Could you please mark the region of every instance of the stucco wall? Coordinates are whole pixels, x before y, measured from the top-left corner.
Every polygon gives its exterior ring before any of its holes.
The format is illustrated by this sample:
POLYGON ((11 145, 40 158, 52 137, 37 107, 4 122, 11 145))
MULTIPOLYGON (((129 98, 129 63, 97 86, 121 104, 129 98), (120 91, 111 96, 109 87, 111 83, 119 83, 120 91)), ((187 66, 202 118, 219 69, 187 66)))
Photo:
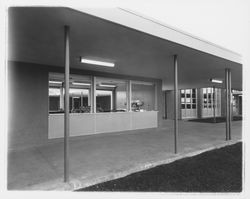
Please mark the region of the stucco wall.
MULTIPOLYGON (((174 91, 172 90, 168 90, 170 91, 166 91, 166 105, 167 107, 166 106, 167 114, 167 119, 174 119, 174 91)), ((181 107, 180 96, 180 92, 179 90, 178 97, 178 107, 179 113, 178 111, 179 116, 178 114, 179 117, 177 118, 181 119, 181 107)))
POLYGON ((48 113, 48 74, 46 69, 38 67, 35 67, 31 64, 19 64, 9 63, 8 68, 8 103, 9 113, 8 124, 8 149, 17 149, 40 145, 47 142, 47 138, 48 120, 47 121, 48 113))
MULTIPOLYGON (((8 126, 8 148, 15 150, 36 146, 43 145, 52 141, 48 139, 48 72, 63 72, 63 68, 61 67, 46 66, 34 64, 14 62, 9 62, 8 67, 8 107, 9 111, 8 126)), ((117 78, 146 81, 152 81, 157 83, 157 92, 158 98, 157 102, 158 112, 158 125, 161 127, 164 109, 163 102, 162 81, 154 79, 141 78, 130 76, 124 76, 120 75, 115 77, 117 78)), ((114 75, 110 74, 79 70, 71 70, 71 73, 86 75, 93 75, 107 77, 114 77, 114 75)))

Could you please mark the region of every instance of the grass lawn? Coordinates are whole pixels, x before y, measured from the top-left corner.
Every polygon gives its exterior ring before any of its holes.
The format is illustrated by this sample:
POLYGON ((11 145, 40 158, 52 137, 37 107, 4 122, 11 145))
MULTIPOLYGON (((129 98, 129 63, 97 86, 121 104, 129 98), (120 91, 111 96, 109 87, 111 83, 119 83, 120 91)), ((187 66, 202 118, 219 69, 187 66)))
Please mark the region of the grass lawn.
POLYGON ((153 192, 157 191, 166 192, 241 192, 242 188, 242 143, 238 143, 233 145, 224 147, 220 149, 216 149, 196 156, 179 160, 169 164, 158 166, 154 168, 129 175, 125 177, 118 179, 102 183, 79 190, 80 191, 149 191, 153 192))
MULTIPOLYGON (((191 119, 187 121, 195 122, 199 122, 210 123, 214 123, 214 118, 212 117, 207 118, 193 119, 191 119)), ((224 117, 216 117, 216 118, 215 122, 218 123, 226 122, 226 118, 224 117)), ((233 116, 233 121, 238 121, 242 120, 242 116, 233 116)))

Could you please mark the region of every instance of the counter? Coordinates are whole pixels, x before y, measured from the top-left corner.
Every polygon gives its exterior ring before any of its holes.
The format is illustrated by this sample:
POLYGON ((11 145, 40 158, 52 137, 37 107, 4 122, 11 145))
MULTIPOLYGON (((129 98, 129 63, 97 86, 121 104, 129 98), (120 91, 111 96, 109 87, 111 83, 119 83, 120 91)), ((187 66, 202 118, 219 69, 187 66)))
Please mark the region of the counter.
MULTIPOLYGON (((146 111, 144 112, 119 112, 97 113, 70 113, 70 136, 78 136, 94 134, 123 131, 141 129, 152 128, 156 128, 158 125, 157 114, 158 116, 158 111, 146 111)), ((50 114, 48 119, 49 119, 48 139, 58 138, 62 138, 64 134, 64 114, 50 114)))

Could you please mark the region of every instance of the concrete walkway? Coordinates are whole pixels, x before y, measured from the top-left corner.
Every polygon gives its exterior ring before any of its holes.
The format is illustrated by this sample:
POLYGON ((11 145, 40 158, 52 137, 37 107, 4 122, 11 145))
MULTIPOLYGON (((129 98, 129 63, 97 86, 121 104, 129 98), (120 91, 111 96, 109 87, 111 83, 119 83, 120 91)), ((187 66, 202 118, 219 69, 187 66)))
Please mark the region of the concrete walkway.
POLYGON ((242 125, 242 121, 236 121, 232 123, 232 141, 225 141, 225 123, 215 123, 217 124, 181 121, 179 123, 179 153, 174 155, 173 151, 174 147, 173 142, 173 121, 165 120, 163 127, 156 129, 151 129, 87 136, 74 138, 70 142, 70 183, 63 183, 63 143, 51 144, 43 147, 39 147, 15 152, 9 152, 8 157, 8 189, 23 190, 74 190, 98 183, 117 178, 148 168, 167 163, 186 157, 198 154, 202 152, 237 142, 241 139, 242 125))

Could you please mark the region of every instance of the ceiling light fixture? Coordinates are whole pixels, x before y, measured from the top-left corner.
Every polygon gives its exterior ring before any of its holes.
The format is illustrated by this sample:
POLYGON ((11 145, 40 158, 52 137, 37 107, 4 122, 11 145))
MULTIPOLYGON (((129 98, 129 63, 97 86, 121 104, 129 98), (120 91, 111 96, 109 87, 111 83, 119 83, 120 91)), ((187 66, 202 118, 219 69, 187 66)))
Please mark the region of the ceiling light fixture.
POLYGON ((222 80, 216 79, 210 79, 210 81, 214 83, 218 83, 222 84, 224 82, 222 80))
POLYGON ((117 86, 116 85, 106 84, 101 84, 98 86, 105 87, 109 87, 113 88, 117 86))
POLYGON ((73 85, 77 85, 86 86, 90 86, 90 83, 76 82, 72 82, 73 85))
POLYGON ((60 81, 52 81, 52 80, 48 82, 51 84, 62 84, 62 82, 60 81))
POLYGON ((89 64, 98 65, 109 67, 113 67, 116 65, 114 63, 110 62, 106 62, 102 61, 94 60, 83 58, 81 58, 81 63, 85 63, 89 64))

